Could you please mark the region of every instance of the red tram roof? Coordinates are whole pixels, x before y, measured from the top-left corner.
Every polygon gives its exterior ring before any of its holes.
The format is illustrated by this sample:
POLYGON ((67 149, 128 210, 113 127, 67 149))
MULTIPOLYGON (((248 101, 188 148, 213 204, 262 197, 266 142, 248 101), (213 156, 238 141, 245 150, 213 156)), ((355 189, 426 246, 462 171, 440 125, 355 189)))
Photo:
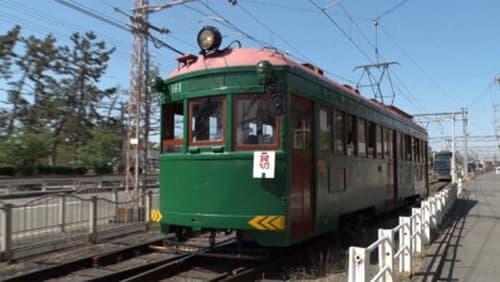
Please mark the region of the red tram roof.
MULTIPOLYGON (((262 49, 234 48, 226 51, 222 54, 217 56, 203 56, 185 55, 178 58, 179 65, 177 69, 170 73, 166 78, 171 78, 180 75, 192 72, 211 69, 219 68, 256 65, 260 61, 265 60, 269 61, 273 66, 289 66, 299 68, 316 76, 325 81, 336 86, 353 95, 370 103, 376 107, 391 112, 400 117, 413 123, 413 116, 392 105, 385 105, 371 99, 366 98, 360 95, 356 88, 347 85, 343 85, 323 75, 323 71, 310 63, 300 64, 290 59, 284 54, 272 49, 260 48, 262 49)), ((417 126, 421 127, 415 123, 417 126)))

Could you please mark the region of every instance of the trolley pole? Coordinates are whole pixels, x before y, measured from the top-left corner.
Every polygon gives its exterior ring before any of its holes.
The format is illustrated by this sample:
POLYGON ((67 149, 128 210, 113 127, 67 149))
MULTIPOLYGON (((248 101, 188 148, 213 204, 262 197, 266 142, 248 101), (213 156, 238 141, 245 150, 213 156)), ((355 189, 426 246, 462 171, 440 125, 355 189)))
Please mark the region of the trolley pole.
POLYGON ((451 115, 452 127, 452 133, 451 131, 452 137, 451 147, 452 152, 451 163, 451 169, 452 183, 456 183, 457 178, 456 163, 456 145, 455 126, 455 113, 452 113, 451 115))

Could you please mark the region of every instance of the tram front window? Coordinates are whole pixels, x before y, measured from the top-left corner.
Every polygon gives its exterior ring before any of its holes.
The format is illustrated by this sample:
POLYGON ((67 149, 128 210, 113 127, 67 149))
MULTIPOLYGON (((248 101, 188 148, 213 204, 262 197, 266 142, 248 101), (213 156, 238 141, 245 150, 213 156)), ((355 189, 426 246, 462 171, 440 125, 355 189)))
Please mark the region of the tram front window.
POLYGON ((236 138, 235 143, 236 149, 246 150, 257 149, 272 149, 278 147, 277 136, 277 118, 272 115, 271 109, 272 101, 270 95, 257 94, 255 95, 241 95, 235 96, 235 105, 234 109, 236 138))
POLYGON ((190 108, 190 141, 192 145, 221 145, 224 141, 224 97, 217 96, 219 97, 209 97, 190 100, 189 104, 190 108))
POLYGON ((168 153, 181 152, 182 148, 183 135, 184 129, 184 123, 183 102, 174 102, 176 103, 165 104, 163 110, 163 121, 164 125, 163 136, 163 153, 168 153))

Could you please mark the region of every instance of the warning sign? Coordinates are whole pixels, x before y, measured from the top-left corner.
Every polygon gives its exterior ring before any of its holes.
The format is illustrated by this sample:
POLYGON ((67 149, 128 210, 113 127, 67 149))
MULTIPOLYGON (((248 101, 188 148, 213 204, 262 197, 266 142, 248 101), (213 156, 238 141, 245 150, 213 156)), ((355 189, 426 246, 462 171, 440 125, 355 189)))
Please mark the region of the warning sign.
POLYGON ((253 159, 253 178, 274 178, 275 172, 275 151, 255 151, 253 159))

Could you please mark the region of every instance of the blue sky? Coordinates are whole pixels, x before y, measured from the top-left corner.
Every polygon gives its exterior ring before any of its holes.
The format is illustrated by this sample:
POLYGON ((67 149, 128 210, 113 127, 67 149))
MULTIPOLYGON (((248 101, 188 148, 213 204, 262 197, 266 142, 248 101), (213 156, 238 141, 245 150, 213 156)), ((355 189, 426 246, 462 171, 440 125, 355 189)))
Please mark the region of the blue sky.
MULTIPOLYGON (((500 1, 492 0, 467 1, 463 0, 410 0, 401 7, 380 19, 378 46, 383 59, 401 63, 393 69, 396 82, 396 105, 410 113, 456 111, 478 100, 470 109, 470 134, 493 134, 493 101, 500 102, 498 87, 492 85, 493 77, 500 72, 500 39, 497 35, 500 24, 500 1), (484 92, 480 100, 476 99, 484 92)), ((239 0, 239 4, 258 18, 267 28, 263 27, 245 13, 241 7, 231 5, 225 0, 210 0, 208 4, 242 30, 283 50, 289 51, 299 57, 304 57, 330 72, 357 82, 360 73, 353 72, 354 66, 370 63, 309 0, 239 0), (277 35, 273 35, 268 28, 277 35)), ((120 84, 125 89, 128 85, 130 64, 131 36, 125 32, 78 13, 51 0, 11 0, 0 2, 0 31, 4 32, 16 23, 22 25, 25 34, 33 33, 39 35, 52 33, 62 42, 66 41, 71 32, 93 30, 102 38, 118 48, 110 64, 109 70, 102 82, 104 86, 120 84)), ((331 8, 328 13, 359 46, 367 54, 374 60, 374 28, 371 20, 402 1, 400 0, 342 0, 342 5, 331 8), (342 7, 346 10, 371 43, 367 41, 343 11, 342 7)), ((151 23, 172 30, 171 34, 162 36, 165 41, 186 52, 197 53, 195 37, 199 29, 206 24, 218 26, 227 36, 222 44, 239 39, 245 47, 261 47, 255 43, 220 25, 217 21, 205 19, 192 10, 180 6, 151 15, 151 23)), ((85 5, 126 23, 126 18, 114 12, 110 6, 118 6, 129 12, 134 0, 71 0, 85 5)), ((153 62, 159 65, 162 73, 166 74, 176 66, 175 54, 165 49, 156 49, 152 46, 153 62)), ((444 132, 437 126, 429 126, 430 135, 450 135, 449 123, 444 123, 444 132)), ((333 0, 313 0, 321 7, 327 6, 333 0)), ((213 14, 197 2, 191 5, 209 14, 213 14)), ((152 5, 169 1, 151 0, 152 5)), ((367 89, 363 94, 371 97, 372 93, 367 89)), ((456 132, 462 132, 458 124, 456 132)))

